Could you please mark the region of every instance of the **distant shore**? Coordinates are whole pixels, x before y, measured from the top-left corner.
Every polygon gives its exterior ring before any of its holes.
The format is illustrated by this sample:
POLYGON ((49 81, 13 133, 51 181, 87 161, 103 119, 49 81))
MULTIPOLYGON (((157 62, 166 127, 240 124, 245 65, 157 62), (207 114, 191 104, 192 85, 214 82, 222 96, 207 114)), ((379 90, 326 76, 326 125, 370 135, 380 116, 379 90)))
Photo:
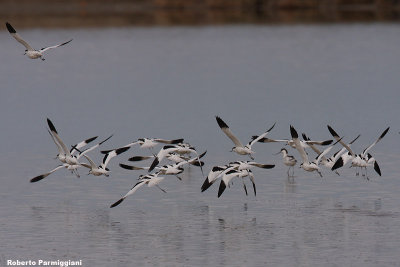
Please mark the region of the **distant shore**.
POLYGON ((273 23, 278 24, 307 23, 369 22, 377 22, 400 21, 400 1, 382 0, 131 0, 56 0, 0 0, 0 17, 5 21, 12 21, 18 27, 85 27, 119 26, 140 25, 199 25, 238 24, 243 23, 260 24, 273 23))

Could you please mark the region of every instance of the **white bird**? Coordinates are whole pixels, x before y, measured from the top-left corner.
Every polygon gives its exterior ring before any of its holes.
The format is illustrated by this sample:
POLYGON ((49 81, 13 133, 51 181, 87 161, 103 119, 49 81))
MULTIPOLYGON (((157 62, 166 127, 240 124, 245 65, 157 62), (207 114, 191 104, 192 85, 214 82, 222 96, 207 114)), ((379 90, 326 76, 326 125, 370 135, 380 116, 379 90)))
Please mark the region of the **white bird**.
POLYGON ((91 174, 95 176, 99 176, 104 175, 108 178, 110 170, 106 167, 111 159, 112 158, 128 150, 130 148, 128 147, 123 147, 121 148, 115 149, 111 151, 105 155, 101 164, 102 165, 96 166, 96 165, 91 158, 86 155, 82 155, 89 161, 90 165, 89 165, 85 163, 81 163, 81 165, 90 169, 88 174, 91 174))
MULTIPOLYGON (((365 170, 365 175, 363 172, 362 175, 367 177, 367 166, 373 165, 375 171, 376 171, 380 177, 381 175, 380 167, 376 161, 368 152, 371 148, 375 145, 386 135, 390 128, 389 126, 387 129, 385 129, 376 141, 366 148, 364 150, 361 154, 355 154, 349 145, 345 144, 343 141, 339 141, 347 150, 348 152, 340 157, 335 163, 332 168, 332 170, 338 169, 346 164, 351 159, 351 167, 360 167, 362 173, 363 167, 365 170)), ((334 131, 332 127, 328 125, 328 129, 332 135, 336 140, 339 140, 339 135, 334 131)), ((358 171, 355 175, 359 175, 358 171)))
POLYGON ((220 117, 216 116, 216 119, 218 124, 221 129, 231 140, 235 145, 235 147, 233 147, 231 151, 235 152, 240 155, 249 155, 249 157, 253 160, 254 160, 253 153, 254 155, 254 151, 252 151, 252 145, 258 141, 262 138, 263 138, 274 128, 275 124, 275 122, 272 127, 262 134, 252 139, 249 143, 244 146, 237 137, 233 134, 228 126, 220 117))
POLYGON ((56 48, 67 44, 73 40, 73 39, 70 40, 66 42, 56 45, 43 48, 39 50, 34 49, 24 40, 21 37, 11 25, 7 22, 6 21, 6 26, 10 34, 20 43, 26 48, 24 55, 28 55, 27 56, 32 59, 36 59, 39 58, 44 61, 43 53, 47 51, 48 50, 56 48))
POLYGON ((281 153, 282 155, 284 165, 289 166, 287 173, 288 177, 294 177, 294 166, 296 165, 297 161, 294 156, 288 154, 288 151, 284 148, 282 148, 277 154, 281 153), (292 175, 290 175, 290 170, 292 167, 292 175))
POLYGON ((299 140, 297 131, 295 129, 291 124, 290 127, 291 136, 294 142, 295 146, 299 153, 301 157, 303 162, 300 165, 300 167, 309 172, 316 171, 317 171, 322 178, 322 174, 318 165, 322 157, 331 150, 332 146, 331 146, 326 149, 319 155, 317 157, 313 162, 310 162, 306 153, 304 149, 299 140))
POLYGON ((120 199, 116 202, 111 205, 110 208, 112 208, 120 204, 125 198, 134 193, 142 186, 147 184, 149 188, 150 187, 155 186, 157 187, 165 193, 167 192, 158 185, 164 178, 165 177, 158 177, 159 173, 155 173, 153 174, 141 175, 139 178, 139 182, 138 182, 133 186, 131 190, 120 199))

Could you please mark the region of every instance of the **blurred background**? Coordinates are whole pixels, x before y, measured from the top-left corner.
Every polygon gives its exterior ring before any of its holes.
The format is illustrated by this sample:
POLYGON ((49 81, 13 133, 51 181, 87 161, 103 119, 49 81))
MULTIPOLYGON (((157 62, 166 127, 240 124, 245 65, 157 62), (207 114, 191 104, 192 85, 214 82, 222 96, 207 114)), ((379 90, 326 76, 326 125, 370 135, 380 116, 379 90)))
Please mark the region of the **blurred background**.
POLYGON ((399 21, 400 15, 400 0, 33 0, 0 0, 0 16, 3 21, 13 21, 16 27, 66 27, 92 27, 142 25, 200 25, 250 23, 281 23, 348 22, 399 21))

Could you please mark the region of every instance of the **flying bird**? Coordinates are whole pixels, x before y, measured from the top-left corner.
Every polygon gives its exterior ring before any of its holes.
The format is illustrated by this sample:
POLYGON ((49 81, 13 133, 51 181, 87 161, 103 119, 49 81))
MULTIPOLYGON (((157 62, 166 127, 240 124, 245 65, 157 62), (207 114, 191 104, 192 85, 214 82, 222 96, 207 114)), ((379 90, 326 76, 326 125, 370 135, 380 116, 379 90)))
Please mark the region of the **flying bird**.
POLYGON ((21 38, 21 37, 11 25, 7 22, 6 21, 6 26, 10 34, 20 43, 26 48, 24 55, 27 55, 29 58, 34 59, 40 58, 43 62, 45 59, 42 54, 48 50, 56 48, 67 44, 71 42, 74 39, 71 39, 68 41, 57 45, 45 47, 38 50, 33 49, 26 41, 21 38))
POLYGON ((220 117, 216 116, 216 119, 218 124, 221 129, 227 136, 235 145, 232 149, 231 151, 235 152, 240 155, 249 155, 249 156, 253 161, 254 159, 253 155, 255 153, 252 149, 252 145, 253 145, 261 139, 265 137, 274 127, 275 125, 275 122, 272 127, 259 136, 256 137, 251 140, 248 144, 244 145, 240 142, 240 141, 232 132, 229 127, 220 117))

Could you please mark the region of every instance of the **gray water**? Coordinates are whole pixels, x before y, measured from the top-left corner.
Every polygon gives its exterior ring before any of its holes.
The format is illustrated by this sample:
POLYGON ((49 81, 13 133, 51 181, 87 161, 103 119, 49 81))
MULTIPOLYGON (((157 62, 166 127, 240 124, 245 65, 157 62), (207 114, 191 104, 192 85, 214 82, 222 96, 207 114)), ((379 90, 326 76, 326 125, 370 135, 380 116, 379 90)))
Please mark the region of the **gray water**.
MULTIPOLYGON (((23 48, 3 30, 1 34, 0 71, 1 87, 0 110, 1 181, 0 194, 0 259, 4 265, 7 260, 81 260, 85 266, 398 266, 400 259, 400 182, 399 175, 400 75, 400 29, 397 24, 301 26, 262 26, 82 29, 60 30, 26 30, 19 33, 36 48, 74 38, 67 46, 50 51, 43 62, 22 56, 23 48), (289 124, 316 139, 329 139, 328 123, 348 140, 359 134, 363 135, 353 146, 357 153, 374 141, 386 127, 391 126, 389 133, 371 152, 380 164, 382 177, 369 170, 370 181, 355 175, 355 170, 344 167, 340 177, 324 168, 322 180, 316 173, 307 173, 296 166, 294 183, 289 182, 280 156, 273 156, 283 144, 258 144, 254 146, 257 162, 277 164, 272 170, 254 170, 257 187, 257 198, 253 195, 248 182, 249 196, 245 195, 240 180, 217 199, 218 183, 202 194, 199 190, 204 179, 198 168, 190 167, 185 171, 181 182, 168 176, 160 186, 166 190, 166 195, 156 188, 143 187, 116 208, 108 208, 133 186, 141 173, 122 169, 117 165, 133 155, 150 153, 136 148, 115 159, 109 164, 112 174, 109 178, 86 176, 87 170, 80 170, 81 178, 77 179, 66 170, 61 170, 33 185, 28 180, 57 166, 56 149, 46 130, 46 117, 51 119, 65 142, 69 145, 95 135, 104 138, 113 133, 114 137, 103 145, 103 150, 121 146, 141 137, 184 138, 201 152, 206 150, 205 174, 215 165, 246 158, 228 152, 233 145, 217 126, 214 115, 220 115, 243 142, 278 122, 269 136, 273 138, 289 138, 289 124)), ((97 162, 102 158, 95 151, 90 154, 97 162)), ((297 151, 289 151, 300 160, 297 151)))

